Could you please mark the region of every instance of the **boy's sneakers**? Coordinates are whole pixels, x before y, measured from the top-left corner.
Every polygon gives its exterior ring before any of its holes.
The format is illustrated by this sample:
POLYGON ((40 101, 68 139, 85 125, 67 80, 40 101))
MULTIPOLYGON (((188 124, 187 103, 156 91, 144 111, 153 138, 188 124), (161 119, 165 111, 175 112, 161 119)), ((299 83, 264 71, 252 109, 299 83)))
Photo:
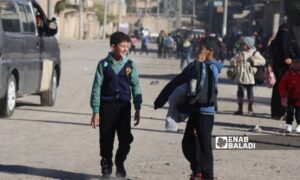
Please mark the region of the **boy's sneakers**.
POLYGON ((285 129, 287 133, 291 133, 292 131, 292 125, 288 124, 286 124, 286 129, 285 129))
POLYGON ((176 121, 172 118, 169 116, 168 116, 166 120, 166 124, 165 127, 166 131, 175 132, 179 131, 178 130, 178 125, 176 121))
POLYGON ((262 128, 258 125, 257 125, 253 128, 249 130, 252 132, 256 132, 257 133, 262 131, 262 128))
POLYGON ((116 177, 123 178, 127 177, 126 176, 126 171, 123 163, 118 164, 120 163, 116 164, 116 177))
POLYGON ((112 164, 113 166, 112 162, 104 158, 101 160, 101 162, 102 174, 104 178, 106 178, 110 177, 110 176, 112 173, 112 164))
POLYGON ((243 112, 238 110, 239 111, 236 111, 232 114, 237 115, 243 115, 243 112))
POLYGON ((300 126, 299 124, 296 128, 296 133, 300 133, 300 126))

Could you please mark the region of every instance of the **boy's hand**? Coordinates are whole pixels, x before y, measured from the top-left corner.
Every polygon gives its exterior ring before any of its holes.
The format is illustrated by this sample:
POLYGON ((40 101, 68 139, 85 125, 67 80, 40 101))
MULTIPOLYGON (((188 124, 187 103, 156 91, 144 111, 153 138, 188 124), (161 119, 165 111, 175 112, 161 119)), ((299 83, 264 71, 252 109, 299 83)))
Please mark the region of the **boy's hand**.
POLYGON ((96 125, 97 127, 100 123, 100 118, 99 113, 94 113, 91 119, 91 124, 92 128, 96 128, 96 125))
POLYGON ((204 62, 206 59, 205 54, 204 53, 200 53, 198 61, 199 59, 200 62, 204 62))
POLYGON ((139 124, 140 120, 140 110, 136 110, 135 112, 134 121, 135 121, 134 126, 137 126, 139 124))

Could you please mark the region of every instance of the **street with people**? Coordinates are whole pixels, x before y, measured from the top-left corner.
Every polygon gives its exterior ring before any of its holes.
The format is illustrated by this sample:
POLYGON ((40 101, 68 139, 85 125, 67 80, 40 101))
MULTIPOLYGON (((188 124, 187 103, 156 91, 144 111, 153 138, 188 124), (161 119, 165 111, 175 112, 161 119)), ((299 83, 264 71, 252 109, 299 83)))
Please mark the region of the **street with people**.
MULTIPOLYGON (((92 40, 88 41, 64 41, 60 43, 63 69, 55 107, 46 107, 40 106, 38 96, 30 96, 17 99, 17 107, 12 118, 1 118, 0 145, 0 179, 99 179, 101 174, 99 151, 99 129, 92 129, 90 123, 92 111, 90 107, 90 95, 96 67, 101 57, 105 57, 110 50, 108 40, 92 40)), ((293 133, 286 137, 285 130, 285 121, 271 119, 270 109, 272 89, 264 85, 253 86, 255 94, 253 106, 253 114, 233 115, 237 107, 237 85, 227 78, 226 71, 230 61, 224 60, 225 67, 220 73, 218 88, 218 110, 215 116, 215 121, 212 134, 213 138, 226 135, 247 136, 255 135, 267 137, 255 140, 258 150, 220 150, 213 148, 214 160, 214 176, 224 180, 241 179, 298 179, 299 175, 299 135, 294 132, 295 121, 293 125, 293 133), (252 132, 251 129, 258 124, 261 128, 261 132, 252 132)), ((174 77, 181 72, 179 59, 174 56, 166 59, 157 57, 157 53, 149 51, 149 55, 137 53, 128 55, 135 62, 138 70, 143 97, 143 101, 140 113, 140 123, 137 127, 132 126, 132 132, 134 139, 125 165, 129 179, 188 179, 191 172, 189 166, 182 153, 181 143, 184 133, 186 122, 178 123, 179 132, 172 132, 166 131, 165 127, 168 105, 161 109, 154 110, 154 100, 165 85, 174 77)), ((149 44, 149 50, 157 48, 156 44, 149 44)), ((132 120, 135 114, 132 110, 132 120)))

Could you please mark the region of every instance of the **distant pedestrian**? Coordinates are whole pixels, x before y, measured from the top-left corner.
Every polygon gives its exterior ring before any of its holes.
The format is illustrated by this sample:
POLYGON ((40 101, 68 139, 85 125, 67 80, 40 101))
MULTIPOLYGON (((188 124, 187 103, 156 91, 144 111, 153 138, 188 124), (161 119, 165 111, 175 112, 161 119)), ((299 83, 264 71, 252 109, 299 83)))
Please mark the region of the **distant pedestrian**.
POLYGON ((142 55, 144 51, 148 56, 148 46, 150 42, 149 36, 145 35, 142 36, 141 49, 141 53, 142 55))
POLYGON ((167 55, 170 59, 173 51, 174 44, 174 40, 172 36, 170 35, 172 34, 168 34, 168 35, 165 39, 164 45, 165 43, 165 50, 164 57, 165 59, 167 55))
POLYGON ((287 72, 292 61, 291 58, 295 57, 300 56, 300 52, 299 45, 297 48, 297 46, 293 32, 291 26, 288 24, 282 24, 279 28, 275 38, 271 43, 269 50, 271 60, 270 64, 271 64, 276 78, 276 82, 274 86, 273 87, 271 103, 271 117, 274 119, 284 119, 286 113, 285 109, 281 104, 281 100, 279 92, 279 84, 283 75, 287 72))
POLYGON ((260 54, 260 52, 256 50, 255 46, 255 39, 249 36, 244 38, 243 38, 241 46, 242 46, 243 51, 239 53, 238 53, 231 59, 231 63, 237 70, 236 75, 234 80, 238 85, 237 97, 238 105, 238 110, 233 114, 239 115, 243 115, 244 90, 246 89, 247 93, 248 103, 248 114, 253 114, 254 93, 253 88, 255 84, 255 81, 254 76, 257 70, 256 66, 261 66, 265 65, 266 61, 264 57, 260 54))
POLYGON ((296 57, 298 58, 293 59, 289 69, 288 71, 282 78, 279 85, 279 89, 281 100, 281 102, 282 106, 287 108, 286 127, 286 131, 290 133, 291 131, 292 133, 292 125, 294 117, 294 115, 297 123, 296 133, 300 133, 300 57, 296 57))
POLYGON ((142 101, 142 97, 136 66, 127 56, 129 43, 131 38, 122 32, 114 32, 110 38, 110 45, 112 49, 108 56, 99 62, 96 71, 95 78, 93 83, 90 103, 93 111, 93 115, 91 120, 91 124, 94 129, 100 123, 100 149, 101 163, 103 177, 110 177, 113 165, 112 161, 115 133, 117 132, 119 142, 119 146, 115 156, 116 176, 122 178, 126 177, 126 172, 124 164, 130 149, 130 145, 133 141, 133 137, 131 133, 131 105, 130 101, 132 92, 134 106, 136 111, 134 116, 135 126, 139 124, 140 118, 140 110, 142 101))
POLYGON ((191 35, 186 35, 182 43, 181 50, 181 55, 180 68, 183 69, 190 63, 192 62, 192 48, 191 39, 191 35))
POLYGON ((129 51, 130 54, 133 50, 134 54, 136 54, 136 48, 138 41, 138 39, 133 35, 131 35, 131 45, 129 51))
POLYGON ((181 51, 183 38, 180 32, 178 31, 174 37, 174 39, 176 47, 176 57, 179 58, 181 57, 181 51))
POLYGON ((164 53, 164 49, 165 37, 166 36, 164 31, 162 30, 161 30, 158 37, 157 38, 158 54, 158 58, 161 58, 162 57, 164 53))

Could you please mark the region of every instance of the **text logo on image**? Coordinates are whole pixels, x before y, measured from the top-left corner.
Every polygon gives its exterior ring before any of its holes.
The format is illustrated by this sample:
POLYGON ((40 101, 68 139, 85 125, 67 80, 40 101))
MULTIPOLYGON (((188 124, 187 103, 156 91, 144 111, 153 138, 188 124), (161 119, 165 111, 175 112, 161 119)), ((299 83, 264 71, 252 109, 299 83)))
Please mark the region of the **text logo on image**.
POLYGON ((247 136, 217 136, 215 140, 215 145, 216 149, 220 149, 239 150, 252 150, 256 149, 255 143, 253 142, 249 142, 249 137, 247 136))
POLYGON ((215 143, 216 149, 227 149, 227 137, 223 136, 219 136, 221 137, 216 137, 216 139, 215 143))

